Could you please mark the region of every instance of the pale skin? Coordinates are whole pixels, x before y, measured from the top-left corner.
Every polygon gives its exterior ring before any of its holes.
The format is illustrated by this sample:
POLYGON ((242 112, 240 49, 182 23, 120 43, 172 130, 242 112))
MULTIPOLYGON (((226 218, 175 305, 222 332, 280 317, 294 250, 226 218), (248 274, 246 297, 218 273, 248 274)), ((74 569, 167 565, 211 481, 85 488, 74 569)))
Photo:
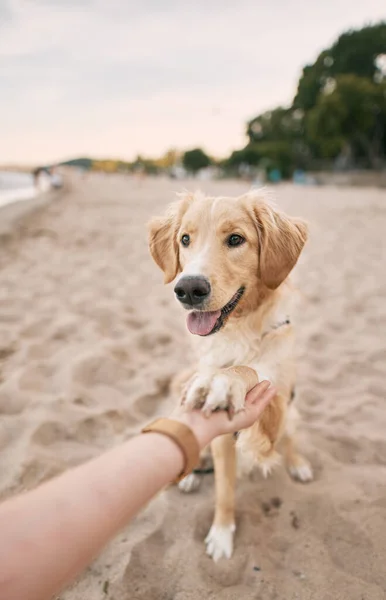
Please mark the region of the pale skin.
MULTIPOLYGON (((156 433, 145 433, 137 436, 91 461, 73 469, 31 491, 5 501, 0 506, 0 583, 1 595, 8 600, 48 600, 79 575, 103 548, 154 495, 176 479, 183 469, 184 459, 182 452, 176 443, 164 435, 156 433)), ((230 420, 224 410, 211 414, 208 419, 201 411, 186 412, 182 407, 175 410, 170 418, 181 421, 190 427, 197 439, 201 449, 223 434, 228 434, 253 425, 277 392, 269 383, 263 381, 252 389, 246 397, 245 408, 230 420)))

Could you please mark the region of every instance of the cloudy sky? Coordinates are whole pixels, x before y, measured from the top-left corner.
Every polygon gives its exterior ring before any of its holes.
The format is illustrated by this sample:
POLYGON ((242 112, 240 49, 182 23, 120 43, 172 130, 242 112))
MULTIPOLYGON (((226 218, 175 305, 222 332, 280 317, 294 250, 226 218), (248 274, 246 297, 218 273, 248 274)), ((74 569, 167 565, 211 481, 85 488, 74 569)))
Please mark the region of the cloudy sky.
POLYGON ((247 119, 266 109, 291 102, 302 66, 314 60, 322 48, 332 43, 341 31, 386 17, 385 0, 325 0, 321 3, 305 0, 70 0, 0 0, 0 163, 22 162, 33 164, 82 155, 131 159, 140 153, 146 156, 158 156, 170 147, 185 148, 200 145, 215 156, 222 156, 244 143, 244 125, 247 119))

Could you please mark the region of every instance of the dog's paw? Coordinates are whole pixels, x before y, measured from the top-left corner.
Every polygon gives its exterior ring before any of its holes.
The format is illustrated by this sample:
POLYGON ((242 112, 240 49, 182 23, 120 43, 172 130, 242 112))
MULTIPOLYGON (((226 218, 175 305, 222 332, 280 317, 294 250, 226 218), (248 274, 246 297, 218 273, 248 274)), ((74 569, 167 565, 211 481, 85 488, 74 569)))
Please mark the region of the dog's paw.
POLYGON ((213 524, 205 540, 207 547, 207 554, 212 557, 215 562, 216 562, 222 558, 231 558, 233 551, 233 541, 235 530, 235 525, 233 522, 232 524, 223 526, 213 524))
POLYGON ((264 478, 267 478, 272 472, 275 467, 281 464, 282 459, 280 455, 274 450, 269 457, 259 462, 258 464, 264 478))
POLYGON ((297 455, 295 460, 290 464, 288 464, 288 470, 292 479, 300 482, 305 483, 309 482, 313 480, 313 471, 311 466, 309 462, 305 458, 300 455, 297 455))
POLYGON ((218 409, 226 409, 231 417, 235 413, 243 409, 245 400, 246 391, 246 384, 242 379, 226 372, 219 370, 214 372, 200 372, 195 375, 186 386, 182 401, 187 409, 202 409, 204 413, 208 415, 218 409))
POLYGON ((190 473, 179 482, 178 485, 179 490, 185 493, 190 493, 197 490, 199 487, 201 483, 201 478, 198 474, 194 473, 190 473))

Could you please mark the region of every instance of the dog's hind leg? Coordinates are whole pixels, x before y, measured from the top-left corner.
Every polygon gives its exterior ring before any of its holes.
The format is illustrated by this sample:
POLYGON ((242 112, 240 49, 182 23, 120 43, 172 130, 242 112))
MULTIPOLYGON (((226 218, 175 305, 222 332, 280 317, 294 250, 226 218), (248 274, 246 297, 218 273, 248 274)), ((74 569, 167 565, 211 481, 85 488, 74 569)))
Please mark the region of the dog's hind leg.
POLYGON ((299 417, 297 410, 293 405, 289 406, 286 428, 282 440, 282 449, 286 466, 291 477, 295 480, 305 483, 311 481, 313 478, 313 472, 309 461, 298 452, 295 440, 295 435, 296 427, 299 417))
POLYGON ((308 460, 297 451, 296 444, 293 437, 287 434, 284 434, 283 439, 284 459, 290 475, 295 480, 305 483, 313 480, 313 473, 312 468, 308 460))
POLYGON ((203 475, 209 473, 213 473, 213 463, 209 445, 200 453, 200 463, 198 467, 191 473, 182 479, 178 484, 179 490, 185 493, 190 493, 197 490, 201 483, 203 475))
POLYGON ((192 472, 185 477, 178 483, 178 487, 180 491, 186 493, 190 493, 196 491, 200 487, 202 478, 201 475, 192 472))
POLYGON ((280 394, 276 394, 270 404, 266 407, 258 420, 251 427, 240 432, 237 441, 237 448, 240 453, 240 462, 241 472, 247 472, 252 469, 254 464, 258 465, 264 476, 267 476, 275 466, 281 462, 280 454, 277 451, 277 445, 282 436, 285 427, 286 405, 286 401, 280 394))

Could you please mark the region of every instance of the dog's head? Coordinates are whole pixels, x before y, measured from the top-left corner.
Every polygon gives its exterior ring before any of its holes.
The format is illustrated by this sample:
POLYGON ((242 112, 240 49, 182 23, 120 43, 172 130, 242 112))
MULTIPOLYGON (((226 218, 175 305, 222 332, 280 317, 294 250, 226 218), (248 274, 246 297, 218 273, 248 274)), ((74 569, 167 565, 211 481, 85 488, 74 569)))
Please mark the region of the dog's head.
POLYGON ((149 225, 149 244, 152 257, 165 274, 165 284, 177 279, 174 289, 177 298, 184 308, 190 311, 187 322, 190 333, 205 336, 216 332, 224 326, 227 320, 255 308, 260 299, 279 286, 286 278, 295 265, 307 238, 307 226, 303 221, 286 216, 267 202, 259 192, 251 192, 237 198, 222 197, 218 198, 207 197, 200 193, 181 195, 178 201, 170 206, 165 216, 154 218, 149 225))

